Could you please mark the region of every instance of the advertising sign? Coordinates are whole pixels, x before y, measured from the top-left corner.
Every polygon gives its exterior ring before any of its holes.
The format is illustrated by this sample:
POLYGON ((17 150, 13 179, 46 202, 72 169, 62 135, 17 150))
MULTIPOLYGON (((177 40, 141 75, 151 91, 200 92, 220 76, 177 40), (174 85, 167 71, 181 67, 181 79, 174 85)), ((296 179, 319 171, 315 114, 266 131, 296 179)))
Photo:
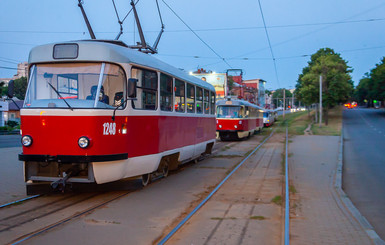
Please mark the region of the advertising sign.
POLYGON ((217 98, 223 98, 225 94, 226 74, 224 73, 201 73, 197 74, 192 74, 192 75, 209 83, 213 85, 216 91, 216 94, 217 98))

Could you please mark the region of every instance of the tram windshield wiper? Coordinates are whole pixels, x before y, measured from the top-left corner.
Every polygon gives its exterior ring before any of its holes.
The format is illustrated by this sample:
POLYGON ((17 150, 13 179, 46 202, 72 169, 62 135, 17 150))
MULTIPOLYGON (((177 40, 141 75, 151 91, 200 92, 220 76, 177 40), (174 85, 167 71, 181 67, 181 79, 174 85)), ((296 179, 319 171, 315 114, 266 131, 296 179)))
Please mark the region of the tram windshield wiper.
POLYGON ((73 109, 70 105, 64 98, 60 93, 60 92, 56 90, 54 86, 48 82, 47 83, 56 93, 59 97, 59 99, 62 99, 69 108, 73 111, 73 109))

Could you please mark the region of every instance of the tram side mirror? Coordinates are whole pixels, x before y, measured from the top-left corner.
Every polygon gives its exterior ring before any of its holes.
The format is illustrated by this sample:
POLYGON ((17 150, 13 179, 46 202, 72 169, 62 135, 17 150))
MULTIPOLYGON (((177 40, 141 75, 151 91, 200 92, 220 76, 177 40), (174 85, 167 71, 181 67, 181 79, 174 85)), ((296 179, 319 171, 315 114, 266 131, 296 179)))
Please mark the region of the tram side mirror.
POLYGON ((13 98, 14 94, 14 80, 10 80, 8 84, 8 90, 7 94, 8 98, 13 98))
POLYGON ((136 91, 137 93, 137 85, 138 79, 137 79, 132 78, 128 79, 128 97, 131 98, 136 98, 137 94, 136 91))

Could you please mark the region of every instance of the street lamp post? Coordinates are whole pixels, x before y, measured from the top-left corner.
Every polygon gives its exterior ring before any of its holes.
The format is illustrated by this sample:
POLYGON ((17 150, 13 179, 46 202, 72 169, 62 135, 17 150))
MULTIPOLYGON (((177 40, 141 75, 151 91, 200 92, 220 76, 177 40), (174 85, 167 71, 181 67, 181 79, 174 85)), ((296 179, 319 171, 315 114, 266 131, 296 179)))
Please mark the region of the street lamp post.
POLYGON ((319 99, 320 103, 319 108, 320 112, 319 121, 319 127, 323 126, 322 125, 322 75, 320 75, 320 97, 319 99))

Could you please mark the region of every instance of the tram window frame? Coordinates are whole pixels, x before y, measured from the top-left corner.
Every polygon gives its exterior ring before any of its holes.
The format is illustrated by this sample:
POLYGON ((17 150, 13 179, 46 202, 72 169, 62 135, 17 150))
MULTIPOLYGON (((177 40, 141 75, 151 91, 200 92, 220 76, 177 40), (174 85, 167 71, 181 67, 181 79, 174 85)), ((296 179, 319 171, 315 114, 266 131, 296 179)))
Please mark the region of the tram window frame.
POLYGON ((132 100, 132 108, 138 110, 149 110, 153 111, 157 110, 158 106, 158 74, 156 71, 143 68, 134 66, 131 69, 131 78, 135 78, 138 79, 137 92, 137 100, 132 100), (141 78, 133 76, 133 71, 134 69, 142 71, 141 76, 141 78), (155 75, 155 79, 150 77, 150 79, 146 79, 146 73, 147 73, 155 75), (136 101, 140 101, 141 102, 137 104, 142 106, 140 107, 136 107, 136 101), (150 102, 155 102, 155 105, 151 103, 147 103, 148 99, 149 99, 150 102), (149 87, 145 87, 146 85, 150 85, 149 87), (155 96, 155 99, 150 97, 155 96), (147 95, 151 96, 147 97, 147 95))
POLYGON ((195 86, 189 83, 187 83, 186 88, 187 88, 186 97, 186 101, 187 113, 195 113, 195 86), (191 89, 193 89, 193 93, 191 96, 191 89), (188 108, 191 106, 191 109, 188 108))
POLYGON ((160 107, 162 111, 173 111, 173 77, 163 73, 160 73, 160 107), (167 103, 167 98, 169 99, 167 103))
POLYGON ((215 92, 211 91, 210 92, 210 103, 211 109, 210 111, 212 115, 215 115, 216 113, 216 96, 215 92))
POLYGON ((204 92, 204 114, 210 114, 210 101, 209 103, 210 97, 210 93, 209 91, 205 89, 204 92))
MULTIPOLYGON (((75 97, 78 98, 79 85, 79 81, 78 74, 58 74, 57 77, 57 91, 62 95, 69 95, 69 97, 73 96, 77 96, 75 97), (73 82, 77 83, 76 84, 76 87, 72 87, 73 82), (62 87, 61 85, 65 83, 67 86, 62 87), (65 91, 61 88, 64 88, 68 91, 65 91), (71 90, 75 90, 75 92, 71 92, 71 90)), ((64 97, 64 98, 68 99, 65 97, 64 97)))
POLYGON ((203 88, 196 86, 196 113, 199 114, 203 114, 203 88))
POLYGON ((180 113, 184 113, 185 112, 186 104, 186 84, 184 81, 177 79, 176 78, 174 83, 175 89, 174 99, 175 103, 175 111, 180 113), (183 88, 182 88, 178 85, 182 85, 183 88))

